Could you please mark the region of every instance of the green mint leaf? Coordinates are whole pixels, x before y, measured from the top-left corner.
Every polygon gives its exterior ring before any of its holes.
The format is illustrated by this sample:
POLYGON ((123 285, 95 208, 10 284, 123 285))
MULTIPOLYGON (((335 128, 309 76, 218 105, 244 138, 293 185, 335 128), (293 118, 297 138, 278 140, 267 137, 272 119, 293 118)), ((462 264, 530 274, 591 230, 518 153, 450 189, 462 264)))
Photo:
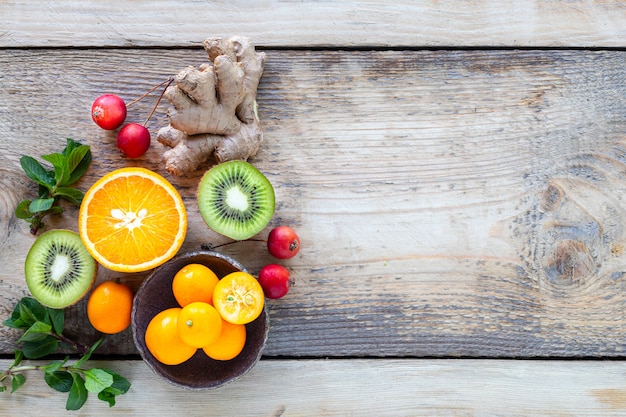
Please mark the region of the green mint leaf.
POLYGON ((17 218, 22 219, 27 219, 32 218, 33 214, 29 209, 30 203, 31 205, 31 200, 22 200, 17 206, 15 210, 15 214, 17 218))
POLYGON ((85 386, 88 391, 94 393, 98 393, 109 387, 113 384, 113 376, 104 370, 97 368, 92 368, 84 372, 85 376, 85 386))
POLYGON ((64 327, 64 313, 65 313, 63 309, 59 309, 47 308, 48 317, 53 329, 54 333, 61 335, 63 331, 64 327))
POLYGON ((43 159, 49 162, 53 165, 54 169, 55 185, 64 185, 68 180, 70 176, 70 171, 69 167, 68 160, 65 156, 59 153, 51 153, 53 154, 42 155, 42 159, 43 159))
POLYGON ((83 145, 87 148, 85 154, 80 161, 73 170, 66 184, 66 185, 70 185, 74 183, 81 178, 88 168, 92 160, 92 157, 89 146, 83 145))
POLYGON ((47 336, 43 340, 34 342, 28 341, 23 343, 22 350, 25 357, 31 359, 38 359, 43 357, 54 352, 58 347, 59 343, 58 339, 52 336, 47 336))
POLYGON ((85 387, 85 381, 80 375, 76 374, 72 374, 73 382, 70 390, 66 404, 66 410, 77 410, 81 408, 85 403, 88 396, 88 392, 85 387))
POLYGON ((19 316, 19 312, 17 318, 11 317, 3 321, 3 325, 12 328, 17 329, 21 329, 26 330, 30 325, 29 323, 25 323, 19 316))
POLYGON ((18 339, 17 343, 28 342, 38 342, 43 340, 47 338, 48 334, 44 333, 36 332, 29 332, 27 329, 27 332, 22 335, 23 336, 18 339))
POLYGON ((19 343, 28 341, 33 342, 39 341, 44 339, 51 333, 52 327, 49 323, 45 323, 40 321, 37 321, 30 326, 20 338, 17 342, 19 343))
POLYGON ((22 374, 14 374, 12 380, 12 386, 11 393, 13 393, 18 390, 21 386, 23 386, 26 381, 26 377, 22 374))
MULTIPOLYGON (((38 196, 41 198, 46 198, 50 197, 50 195, 51 189, 41 185, 39 185, 38 188, 38 196)), ((49 175, 53 175, 52 173, 49 175)))
POLYGON ((49 210, 53 205, 56 199, 52 198, 39 198, 32 200, 28 208, 30 212, 34 213, 43 212, 49 210))
POLYGON ((111 370, 107 369, 102 369, 112 375, 113 379, 113 384, 105 390, 110 392, 115 395, 121 395, 126 393, 131 387, 131 383, 125 378, 111 370))
POLYGON ((13 319, 17 319, 21 317, 20 306, 21 302, 22 304, 23 299, 17 303, 14 308, 12 312, 11 318, 13 319))
POLYGON ((57 205, 53 205, 48 212, 52 214, 59 214, 63 212, 63 208, 57 205))
POLYGON ((29 156, 22 156, 20 159, 20 163, 24 171, 28 177, 37 183, 45 187, 50 190, 56 185, 55 183, 54 176, 48 171, 35 159, 29 156))
POLYGON ((81 145, 80 143, 70 138, 66 138, 66 147, 62 150, 62 155, 66 157, 70 157, 69 156, 73 150, 81 145))
POLYGON ((10 318, 6 319, 3 323, 5 326, 13 328, 26 330, 37 321, 40 321, 38 317, 45 317, 45 310, 43 306, 35 300, 29 297, 24 297, 15 306, 10 318))
POLYGON ((126 393, 130 389, 131 385, 129 381, 125 378, 114 372, 108 369, 102 369, 106 372, 113 376, 113 382, 111 386, 106 388, 98 394, 98 398, 103 401, 108 402, 110 407, 114 406, 116 403, 115 397, 126 393))
POLYGON ((29 326, 25 326, 25 324, 19 319, 8 318, 3 321, 4 326, 16 329, 21 329, 26 328, 29 326))
POLYGON ((89 351, 84 354, 74 365, 77 369, 79 367, 87 361, 91 356, 96 349, 103 343, 104 339, 105 338, 102 338, 97 341, 90 347, 89 351))
POLYGON ((38 184, 38 199, 22 201, 16 208, 15 213, 17 218, 23 219, 29 222, 31 234, 36 235, 38 231, 44 228, 42 220, 45 215, 62 213, 63 209, 58 204, 58 199, 62 198, 76 205, 80 205, 83 198, 82 192, 68 186, 77 181, 86 171, 91 163, 92 157, 90 147, 68 138, 66 146, 61 153, 54 153, 42 155, 42 159, 51 163, 53 167, 52 171, 31 156, 20 157, 20 163, 26 175, 38 184))
POLYGON ((44 379, 48 386, 57 391, 62 392, 70 392, 73 384, 73 379, 72 374, 66 371, 55 371, 53 372, 44 374, 44 379))
POLYGON ((3 385, 0 385, 0 392, 2 392, 6 391, 7 387, 3 385))
POLYGON ((45 307, 33 298, 29 297, 23 297, 18 303, 16 307, 19 311, 20 317, 29 327, 33 324, 38 321, 45 321, 47 317, 46 311, 45 307))
POLYGON ((109 403, 109 407, 113 407, 116 403, 115 396, 116 395, 111 392, 107 388, 102 391, 98 393, 98 399, 102 401, 109 403))
POLYGON ((67 157, 68 161, 69 168, 71 173, 79 166, 81 162, 90 152, 90 147, 86 145, 79 145, 73 148, 67 157))
POLYGON ((68 160, 68 164, 71 174, 65 185, 69 185, 75 182, 84 174, 90 163, 92 158, 89 146, 80 144, 80 143, 68 138, 66 147, 63 152, 63 154, 68 160))
POLYGON ((83 192, 77 189, 69 187, 57 187, 55 194, 56 196, 60 196, 71 203, 78 206, 81 204, 84 194, 83 192))

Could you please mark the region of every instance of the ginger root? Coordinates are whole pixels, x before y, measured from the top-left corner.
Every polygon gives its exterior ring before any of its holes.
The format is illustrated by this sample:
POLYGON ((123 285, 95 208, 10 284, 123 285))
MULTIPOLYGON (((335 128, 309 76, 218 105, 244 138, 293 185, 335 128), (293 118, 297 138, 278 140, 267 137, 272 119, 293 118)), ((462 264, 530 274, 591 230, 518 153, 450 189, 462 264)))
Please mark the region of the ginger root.
POLYGON ((249 39, 242 37, 232 37, 228 39, 212 38, 204 40, 204 47, 207 52, 210 63, 184 69, 174 79, 174 84, 167 88, 164 95, 173 107, 168 110, 169 125, 160 129, 157 135, 157 140, 170 148, 163 155, 167 171, 174 175, 181 176, 196 170, 203 162, 212 157, 218 163, 236 159, 246 160, 256 154, 263 139, 263 135, 256 107, 256 93, 265 63, 265 53, 256 51, 249 39))

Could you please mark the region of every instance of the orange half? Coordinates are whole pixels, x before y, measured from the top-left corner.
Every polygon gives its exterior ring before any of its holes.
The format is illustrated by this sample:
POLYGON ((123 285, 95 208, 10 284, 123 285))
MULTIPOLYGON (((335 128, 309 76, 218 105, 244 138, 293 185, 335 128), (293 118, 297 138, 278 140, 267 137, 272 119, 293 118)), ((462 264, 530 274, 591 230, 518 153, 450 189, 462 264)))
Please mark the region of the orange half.
POLYGON ((102 266, 115 271, 126 272, 135 272, 144 271, 157 267, 173 257, 181 247, 187 233, 187 213, 180 194, 166 179, 151 170, 135 167, 116 169, 103 176, 86 192, 79 210, 79 233, 85 247, 102 266))

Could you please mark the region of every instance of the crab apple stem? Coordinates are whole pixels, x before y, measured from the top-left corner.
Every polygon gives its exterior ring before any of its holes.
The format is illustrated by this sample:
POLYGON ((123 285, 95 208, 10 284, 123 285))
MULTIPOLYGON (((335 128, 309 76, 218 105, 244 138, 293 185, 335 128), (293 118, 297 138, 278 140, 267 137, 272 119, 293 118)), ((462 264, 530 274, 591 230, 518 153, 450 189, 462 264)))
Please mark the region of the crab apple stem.
POLYGON ((169 85, 173 80, 172 76, 166 80, 153 87, 153 88, 136 99, 132 101, 127 104, 126 105, 127 108, 132 105, 140 101, 160 87, 167 83, 169 85))
POLYGON ((165 85, 160 95, 151 112, 146 119, 143 125, 145 127, 152 116, 155 112, 160 102, 161 101, 166 90, 173 81, 174 80, 171 76, 167 81, 167 82, 162 83, 161 85, 165 84, 165 85))
MULTIPOLYGON (((239 241, 235 240, 236 241, 231 241, 217 245, 209 244, 203 244, 201 245, 201 249, 206 250, 211 250, 233 244, 242 242, 243 241, 239 241)), ((262 239, 251 238, 244 240, 246 241, 263 242, 267 243, 267 239, 262 239)))

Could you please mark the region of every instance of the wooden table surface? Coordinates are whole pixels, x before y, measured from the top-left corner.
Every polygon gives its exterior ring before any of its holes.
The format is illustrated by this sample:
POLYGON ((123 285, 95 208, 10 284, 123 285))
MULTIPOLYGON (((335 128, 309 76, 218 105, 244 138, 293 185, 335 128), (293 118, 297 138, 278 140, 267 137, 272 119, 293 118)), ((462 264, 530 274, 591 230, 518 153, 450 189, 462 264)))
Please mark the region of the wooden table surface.
MULTIPOLYGON (((298 256, 286 262, 296 283, 285 299, 269 301, 271 328, 263 358, 249 374, 223 388, 198 394, 164 383, 140 360, 129 330, 106 339, 94 361, 127 376, 133 387, 112 408, 92 397, 77 415, 388 416, 546 416, 626 416, 626 2, 549 0, 384 2, 226 1, 66 1, 2 1, 0 12, 0 316, 7 317, 20 297, 28 294, 23 275, 24 257, 34 240, 25 222, 14 217, 16 204, 36 191, 19 166, 19 157, 60 151, 68 136, 90 145, 95 159, 78 186, 84 190, 105 172, 124 166, 144 166, 165 175, 181 192, 189 214, 189 230, 182 252, 228 241, 205 227, 195 206, 195 186, 208 164, 186 178, 168 175, 161 160, 164 147, 155 141, 146 155, 137 160, 122 159, 114 146, 115 134, 99 130, 89 118, 93 98, 110 91, 130 101, 185 67, 207 62, 201 43, 207 36, 247 35, 268 57, 257 98, 265 142, 251 162, 267 175, 277 191, 277 211, 269 227, 286 223, 296 228, 304 244, 298 256)), ((49 390, 38 373, 31 373, 27 384, 14 394, 0 393, 0 415, 65 415, 65 395, 49 390)), ((272 259, 252 241, 219 249, 241 261, 253 274, 272 259)), ((85 318, 85 300, 67 310, 69 334, 87 342, 98 337, 85 318)), ((0 370, 9 366, 19 333, 0 325, 0 370)), ((137 289, 147 274, 120 274, 101 268, 97 280, 118 278, 137 289)), ((70 208, 46 227, 76 229, 77 209, 70 208)), ((165 101, 147 125, 153 134, 167 122, 165 101)), ((131 108, 128 117, 142 121, 154 102, 149 99, 131 108)))

